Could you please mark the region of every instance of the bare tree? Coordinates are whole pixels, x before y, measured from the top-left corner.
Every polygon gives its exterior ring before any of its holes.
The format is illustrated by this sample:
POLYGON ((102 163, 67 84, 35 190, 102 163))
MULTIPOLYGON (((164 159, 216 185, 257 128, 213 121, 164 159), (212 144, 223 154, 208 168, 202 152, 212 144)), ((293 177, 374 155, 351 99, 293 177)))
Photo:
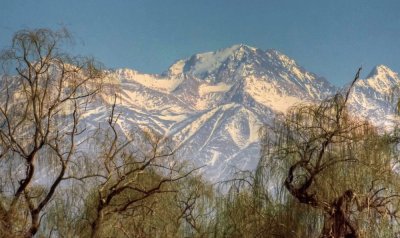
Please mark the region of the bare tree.
POLYGON ((203 180, 200 176, 197 177, 192 177, 186 180, 178 186, 180 192, 175 195, 173 199, 175 207, 179 207, 176 218, 176 224, 179 224, 183 229, 185 237, 207 237, 212 235, 212 230, 209 230, 215 216, 214 200, 213 199, 214 193, 211 186, 208 186, 203 180))
POLYGON ((324 222, 320 237, 333 237, 337 238, 350 237, 359 237, 367 230, 371 232, 377 232, 379 224, 386 227, 397 222, 398 214, 399 197, 398 174, 394 172, 393 164, 397 164, 393 148, 393 138, 387 135, 379 134, 375 128, 365 121, 359 121, 351 116, 346 107, 353 85, 359 79, 360 68, 345 96, 339 94, 316 105, 302 105, 292 108, 282 120, 277 122, 273 129, 275 138, 265 145, 265 164, 272 160, 278 160, 287 168, 284 185, 289 193, 300 203, 321 211, 324 215, 324 222))
POLYGON ((67 172, 68 166, 76 154, 77 150, 78 136, 86 130, 80 122, 81 116, 88 102, 99 91, 103 74, 94 60, 82 57, 72 57, 65 53, 62 48, 70 38, 67 30, 55 31, 44 29, 18 31, 14 36, 10 48, 1 52, 2 70, 0 85, 0 165, 1 173, 8 176, 1 176, 0 207, 0 229, 11 236, 31 237, 37 233, 46 208, 67 172))
MULTIPOLYGON (((91 168, 86 174, 69 175, 63 179, 74 179, 84 182, 92 180, 88 185, 90 192, 87 197, 86 211, 82 220, 82 236, 101 237, 111 233, 115 234, 140 236, 144 231, 140 230, 144 225, 138 228, 134 225, 127 228, 127 224, 132 224, 136 217, 147 217, 155 210, 155 196, 168 199, 168 194, 179 192, 178 187, 175 183, 182 181, 199 168, 188 169, 184 162, 175 158, 174 151, 163 138, 150 130, 140 129, 131 133, 125 133, 119 125, 119 115, 116 110, 116 96, 107 122, 107 128, 100 127, 90 140, 89 144, 94 145, 97 152, 87 155, 93 158, 91 168), (116 224, 121 218, 124 222, 116 224)), ((164 209, 173 209, 169 207, 164 209)))

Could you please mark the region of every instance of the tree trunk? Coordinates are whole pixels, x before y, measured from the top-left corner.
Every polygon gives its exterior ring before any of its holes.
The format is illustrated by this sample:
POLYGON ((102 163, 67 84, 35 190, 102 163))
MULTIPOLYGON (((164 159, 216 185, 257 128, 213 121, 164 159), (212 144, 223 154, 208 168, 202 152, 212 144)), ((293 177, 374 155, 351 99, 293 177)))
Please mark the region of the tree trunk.
POLYGON ((325 220, 324 227, 322 231, 321 238, 359 238, 358 232, 355 226, 351 224, 350 217, 350 204, 353 198, 353 193, 351 190, 347 190, 342 196, 337 199, 331 204, 330 209, 326 215, 325 220))
POLYGON ((97 214, 95 219, 91 224, 91 238, 95 238, 98 237, 98 233, 100 228, 101 223, 103 219, 103 208, 104 208, 102 203, 101 200, 97 208, 97 214))

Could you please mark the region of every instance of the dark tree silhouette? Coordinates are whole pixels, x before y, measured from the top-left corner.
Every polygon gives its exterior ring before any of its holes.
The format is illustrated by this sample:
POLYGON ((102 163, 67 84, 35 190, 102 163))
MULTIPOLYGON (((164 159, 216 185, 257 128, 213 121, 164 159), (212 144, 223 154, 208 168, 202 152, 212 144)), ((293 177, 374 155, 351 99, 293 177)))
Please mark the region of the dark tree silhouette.
POLYGON ((347 110, 348 99, 354 84, 359 79, 360 67, 350 87, 344 95, 338 94, 316 105, 301 105, 293 107, 284 118, 276 123, 273 129, 275 138, 272 142, 266 145, 265 156, 270 158, 265 160, 279 160, 288 165, 284 185, 289 193, 300 203, 319 210, 323 212, 325 219, 321 237, 359 237, 365 229, 362 219, 366 219, 370 224, 387 220, 394 223, 398 216, 397 207, 399 200, 398 174, 394 172, 392 166, 395 162, 394 147, 395 137, 379 134, 375 128, 365 121, 360 121, 352 117, 347 110))

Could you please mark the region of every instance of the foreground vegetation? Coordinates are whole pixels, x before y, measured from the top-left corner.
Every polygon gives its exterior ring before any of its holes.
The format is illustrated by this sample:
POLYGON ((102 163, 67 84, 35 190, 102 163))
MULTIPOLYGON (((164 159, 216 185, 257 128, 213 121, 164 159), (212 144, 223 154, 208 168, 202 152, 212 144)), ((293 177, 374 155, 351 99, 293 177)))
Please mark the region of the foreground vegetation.
MULTIPOLYGON (((338 94, 316 105, 296 105, 285 115, 278 116, 272 125, 265 126, 262 135, 262 156, 256 170, 238 172, 232 180, 210 186, 202 177, 198 168, 178 157, 172 146, 164 137, 149 130, 140 129, 127 133, 119 127, 119 113, 116 108, 118 89, 114 88, 97 62, 90 58, 69 56, 62 50, 69 37, 68 32, 41 29, 20 31, 15 34, 11 47, 1 53, 2 70, 0 87, 0 237, 271 237, 395 237, 400 234, 398 224, 400 189, 398 169, 398 145, 399 137, 396 133, 384 134, 365 121, 353 118, 348 112, 347 103, 352 86, 343 94, 338 94), (108 116, 97 128, 90 131, 85 120, 85 113, 94 104, 107 107, 108 116)), ((358 80, 360 69, 352 83, 358 80)))

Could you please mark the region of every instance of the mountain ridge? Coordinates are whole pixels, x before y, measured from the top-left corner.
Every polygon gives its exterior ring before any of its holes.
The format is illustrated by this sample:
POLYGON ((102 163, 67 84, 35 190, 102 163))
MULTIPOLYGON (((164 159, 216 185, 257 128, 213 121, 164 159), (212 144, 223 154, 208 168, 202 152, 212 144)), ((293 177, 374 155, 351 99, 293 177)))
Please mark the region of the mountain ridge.
MULTIPOLYGON (((120 84, 121 103, 118 108, 124 112, 121 119, 127 130, 131 127, 148 127, 169 138, 179 150, 179 156, 193 161, 200 166, 207 165, 203 172, 214 182, 231 176, 231 170, 251 170, 255 168, 260 155, 261 145, 257 133, 263 125, 271 123, 277 114, 283 113, 293 105, 304 103, 314 103, 336 93, 339 89, 331 84, 326 79, 306 70, 290 57, 276 50, 262 50, 243 44, 239 44, 213 52, 199 53, 185 59, 178 60, 162 74, 143 74, 135 70, 127 69, 114 70, 113 75, 120 84)), ((385 97, 391 87, 400 84, 397 73, 382 65, 377 65, 367 79, 360 79, 355 85, 349 101, 351 112, 369 119, 379 126, 387 126, 394 123, 393 111, 385 97), (383 114, 386 120, 381 120, 383 114)))

